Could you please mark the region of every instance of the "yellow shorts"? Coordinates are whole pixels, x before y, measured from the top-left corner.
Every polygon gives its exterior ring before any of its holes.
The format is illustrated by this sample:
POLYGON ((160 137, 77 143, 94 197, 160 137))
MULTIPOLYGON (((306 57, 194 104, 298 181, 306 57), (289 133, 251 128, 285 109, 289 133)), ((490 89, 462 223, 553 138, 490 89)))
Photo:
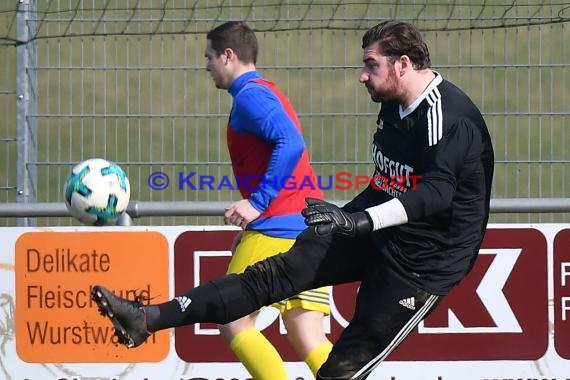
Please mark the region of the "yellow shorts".
MULTIPOLYGON (((242 273, 246 267, 273 255, 288 251, 295 241, 295 239, 290 239, 271 237, 256 231, 245 231, 239 243, 236 247, 233 253, 232 258, 228 267, 227 273, 242 273)), ((301 308, 305 310, 320 311, 326 315, 330 314, 330 287, 324 287, 316 289, 305 291, 286 300, 281 301, 270 306, 276 307, 282 315, 289 310, 295 308, 301 308)))

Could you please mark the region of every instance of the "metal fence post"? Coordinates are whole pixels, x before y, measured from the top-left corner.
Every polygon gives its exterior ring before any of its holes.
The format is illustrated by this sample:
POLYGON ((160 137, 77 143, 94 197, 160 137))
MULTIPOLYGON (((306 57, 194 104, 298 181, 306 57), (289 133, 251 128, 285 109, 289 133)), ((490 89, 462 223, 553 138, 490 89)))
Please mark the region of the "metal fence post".
MULTIPOLYGON (((36 112, 37 82, 35 67, 36 63, 36 43, 34 39, 36 27, 35 18, 36 0, 18 0, 17 19, 17 39, 16 54, 17 58, 16 77, 16 91, 17 101, 16 105, 17 141, 17 202, 24 203, 31 203, 36 202, 36 194, 37 174, 36 170, 37 152, 37 132, 35 116, 36 112)), ((18 218, 17 226, 32 226, 36 223, 35 219, 29 218, 18 218)))

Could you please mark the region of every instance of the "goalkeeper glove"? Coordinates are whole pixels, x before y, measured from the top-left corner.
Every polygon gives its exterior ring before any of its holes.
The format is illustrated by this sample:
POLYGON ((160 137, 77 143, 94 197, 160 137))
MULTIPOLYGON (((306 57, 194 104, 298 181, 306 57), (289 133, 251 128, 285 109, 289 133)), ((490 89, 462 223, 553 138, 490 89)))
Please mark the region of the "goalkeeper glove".
POLYGON ((372 231, 372 223, 368 213, 364 211, 352 213, 347 212, 335 205, 315 198, 306 198, 307 207, 301 211, 305 219, 305 223, 309 226, 315 226, 317 235, 340 234, 352 237, 365 234, 372 231))

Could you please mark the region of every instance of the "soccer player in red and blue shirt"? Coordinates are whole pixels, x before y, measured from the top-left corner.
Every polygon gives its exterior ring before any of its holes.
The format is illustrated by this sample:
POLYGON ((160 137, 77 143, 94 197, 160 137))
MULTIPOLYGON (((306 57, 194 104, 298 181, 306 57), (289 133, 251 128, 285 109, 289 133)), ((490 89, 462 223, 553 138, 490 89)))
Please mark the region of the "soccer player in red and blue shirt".
MULTIPOLYGON (((255 66, 258 47, 254 32, 242 22, 228 22, 214 29, 207 34, 206 67, 218 89, 227 89, 233 100, 227 128, 227 142, 236 182, 243 199, 230 205, 224 213, 227 222, 241 227, 245 230, 236 244, 227 273, 241 273, 249 266, 268 257, 289 250, 298 234, 306 228, 301 211, 305 206, 305 197, 323 198, 323 194, 317 186, 316 177, 311 166, 297 115, 289 100, 273 83, 261 77, 255 66)), ((288 338, 299 355, 315 373, 327 357, 332 345, 324 335, 323 316, 329 313, 329 286, 305 291, 274 304, 279 309, 288 332, 288 338)), ((230 323, 219 326, 222 335, 253 377, 259 380, 289 380, 282 360, 275 348, 254 325, 258 311, 254 312, 230 323)))

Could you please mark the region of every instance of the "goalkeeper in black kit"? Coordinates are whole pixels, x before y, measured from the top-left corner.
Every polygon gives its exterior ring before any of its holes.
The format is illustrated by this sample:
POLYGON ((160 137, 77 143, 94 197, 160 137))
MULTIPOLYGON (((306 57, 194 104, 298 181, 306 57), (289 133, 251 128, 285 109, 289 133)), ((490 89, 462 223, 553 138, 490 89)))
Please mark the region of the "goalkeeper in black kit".
POLYGON ((482 242, 488 221, 494 157, 490 136, 482 115, 467 95, 431 68, 428 47, 413 24, 390 19, 369 29, 362 38, 363 64, 359 79, 375 102, 381 103, 372 147, 375 175, 368 187, 342 208, 318 199, 307 199, 303 214, 308 228, 300 234, 290 251, 250 266, 244 273, 223 276, 181 294, 192 301, 183 308, 177 298, 163 304, 147 305, 118 297, 102 286, 94 286, 93 297, 103 314, 110 318, 121 341, 130 347, 141 345, 154 331, 201 322, 227 323, 273 303, 309 289, 361 280, 354 316, 335 344, 327 360, 318 371, 317 379, 365 379, 406 337, 472 268, 482 242), (393 177, 398 179, 396 185, 389 183, 393 177), (412 175, 417 183, 410 181, 412 175))

